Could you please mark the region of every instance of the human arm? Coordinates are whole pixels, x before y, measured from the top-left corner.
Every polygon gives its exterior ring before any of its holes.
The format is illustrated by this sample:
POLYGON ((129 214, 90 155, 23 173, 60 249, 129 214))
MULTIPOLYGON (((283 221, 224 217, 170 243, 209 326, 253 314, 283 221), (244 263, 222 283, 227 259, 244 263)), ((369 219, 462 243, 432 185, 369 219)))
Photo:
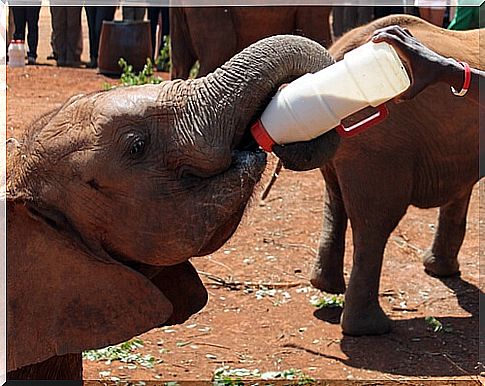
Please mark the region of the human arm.
MULTIPOLYGON (((427 87, 438 82, 444 82, 452 86, 455 90, 460 91, 464 83, 464 75, 465 73, 463 65, 454 59, 444 57, 425 46, 414 37, 409 30, 403 28, 398 26, 391 26, 376 31, 371 38, 373 42, 386 42, 394 47, 408 69, 412 78, 412 83, 409 89, 399 96, 397 100, 405 100, 412 99, 427 87)), ((485 72, 477 69, 471 68, 471 79, 468 92, 464 95, 481 106, 479 98, 479 86, 480 78, 485 78, 485 72)))

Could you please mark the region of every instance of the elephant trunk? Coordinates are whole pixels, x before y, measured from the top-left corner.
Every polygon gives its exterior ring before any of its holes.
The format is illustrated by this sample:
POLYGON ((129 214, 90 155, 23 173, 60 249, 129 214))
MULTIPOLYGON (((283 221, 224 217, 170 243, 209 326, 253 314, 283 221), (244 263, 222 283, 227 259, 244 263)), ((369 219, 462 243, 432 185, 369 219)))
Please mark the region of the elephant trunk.
POLYGON ((213 111, 214 117, 208 121, 217 123, 211 129, 215 136, 225 138, 224 144, 230 144, 232 149, 239 144, 249 125, 260 116, 279 86, 284 83, 289 82, 306 73, 318 71, 334 62, 324 47, 315 42, 303 37, 288 35, 280 35, 261 40, 242 51, 213 73, 198 81, 207 86, 199 88, 210 101, 208 105, 218 107, 213 111))

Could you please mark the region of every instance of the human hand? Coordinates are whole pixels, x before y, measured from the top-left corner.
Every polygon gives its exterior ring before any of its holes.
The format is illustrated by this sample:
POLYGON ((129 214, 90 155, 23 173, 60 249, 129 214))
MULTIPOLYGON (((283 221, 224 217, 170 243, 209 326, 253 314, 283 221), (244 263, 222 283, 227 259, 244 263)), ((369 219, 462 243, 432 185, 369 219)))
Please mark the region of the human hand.
MULTIPOLYGON (((427 87, 440 81, 447 81, 451 78, 449 74, 458 71, 463 72, 463 69, 459 63, 452 59, 446 58, 433 51, 418 41, 411 33, 408 29, 396 25, 376 30, 371 38, 374 43, 385 42, 393 46, 400 57, 403 61, 412 79, 411 86, 402 94, 395 99, 398 101, 412 99, 427 87)), ((455 88, 460 89, 461 84, 457 84, 455 88)))

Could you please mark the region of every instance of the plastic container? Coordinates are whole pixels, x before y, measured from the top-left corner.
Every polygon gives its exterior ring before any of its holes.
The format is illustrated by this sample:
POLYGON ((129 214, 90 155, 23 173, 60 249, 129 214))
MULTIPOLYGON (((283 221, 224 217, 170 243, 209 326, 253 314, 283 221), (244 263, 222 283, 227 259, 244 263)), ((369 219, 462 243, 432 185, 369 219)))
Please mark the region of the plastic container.
POLYGON ((9 67, 25 67, 25 45, 23 40, 12 40, 9 46, 8 50, 8 54, 9 58, 8 63, 9 67))
POLYGON ((120 75, 122 70, 118 63, 120 58, 124 58, 126 62, 132 66, 134 72, 142 71, 147 62, 147 58, 152 58, 152 49, 150 27, 150 21, 103 21, 99 44, 98 67, 100 73, 108 75, 120 75))
POLYGON ((410 85, 410 79, 398 55, 392 46, 384 42, 380 43, 369 42, 345 54, 342 60, 314 74, 306 74, 279 90, 263 113, 260 119, 252 126, 251 131, 255 139, 264 150, 270 151, 275 143, 280 144, 311 140, 334 128, 343 137, 353 136, 382 121, 387 117, 388 111, 384 104, 406 90, 410 85), (377 113, 348 128, 340 124, 341 120, 369 106, 377 107, 377 113))

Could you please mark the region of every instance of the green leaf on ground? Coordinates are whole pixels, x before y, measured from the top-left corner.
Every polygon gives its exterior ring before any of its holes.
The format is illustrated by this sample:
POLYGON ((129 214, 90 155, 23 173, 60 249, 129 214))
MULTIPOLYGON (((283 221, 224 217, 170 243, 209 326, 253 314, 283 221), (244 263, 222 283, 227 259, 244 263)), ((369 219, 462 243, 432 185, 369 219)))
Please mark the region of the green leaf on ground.
POLYGON ((343 308, 344 304, 344 295, 323 294, 323 296, 312 296, 310 300, 311 304, 318 308, 343 308))
POLYGON ((94 361, 107 361, 109 362, 117 360, 125 363, 136 364, 148 368, 152 368, 156 361, 155 357, 149 354, 144 355, 135 351, 144 346, 142 339, 135 338, 115 346, 110 346, 96 350, 91 350, 83 352, 83 359, 94 361))

